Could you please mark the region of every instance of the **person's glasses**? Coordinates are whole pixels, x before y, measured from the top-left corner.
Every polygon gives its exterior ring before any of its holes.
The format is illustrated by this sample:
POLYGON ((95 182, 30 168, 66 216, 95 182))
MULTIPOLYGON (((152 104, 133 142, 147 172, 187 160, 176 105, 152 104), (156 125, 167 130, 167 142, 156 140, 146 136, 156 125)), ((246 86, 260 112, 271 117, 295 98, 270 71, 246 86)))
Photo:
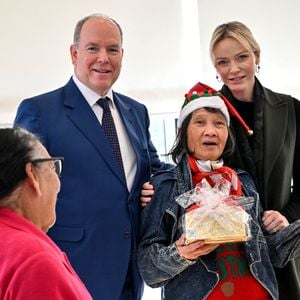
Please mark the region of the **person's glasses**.
POLYGON ((62 157, 51 157, 47 158, 42 158, 34 159, 30 161, 32 164, 36 164, 49 161, 53 161, 54 163, 53 167, 56 174, 60 177, 62 172, 62 162, 64 158, 62 157))

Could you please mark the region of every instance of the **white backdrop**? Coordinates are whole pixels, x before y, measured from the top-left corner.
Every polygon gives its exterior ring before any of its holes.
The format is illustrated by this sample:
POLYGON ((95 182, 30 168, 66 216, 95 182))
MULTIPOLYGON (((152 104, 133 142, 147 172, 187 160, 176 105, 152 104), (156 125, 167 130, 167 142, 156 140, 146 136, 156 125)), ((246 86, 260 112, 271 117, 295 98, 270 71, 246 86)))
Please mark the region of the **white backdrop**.
POLYGON ((125 53, 122 73, 115 87, 118 91, 126 93, 146 104, 152 113, 178 112, 184 94, 198 79, 217 88, 221 85, 215 79, 215 73, 208 54, 208 44, 211 33, 218 24, 232 20, 239 20, 246 23, 252 30, 262 48, 262 54, 260 78, 265 85, 277 91, 286 92, 300 98, 300 86, 299 82, 300 48, 299 38, 300 26, 298 15, 300 3, 296 0, 290 0, 275 2, 271 0, 255 0, 245 3, 238 0, 221 1, 217 0, 154 0, 150 1, 140 0, 79 0, 75 2, 70 0, 29 0, 25 1, 11 0, 0 0, 0 39, 0 123, 12 121, 17 106, 21 99, 62 86, 72 74, 72 67, 69 55, 69 46, 72 41, 73 28, 77 20, 90 13, 100 12, 108 14, 119 22, 123 28, 125 53))
MULTIPOLYGON (((300 99, 299 67, 300 63, 300 44, 299 39, 300 25, 298 13, 300 8, 299 0, 276 1, 272 0, 254 0, 250 1, 230 0, 225 1, 215 0, 108 0, 42 0, 0 0, 0 123, 12 123, 18 103, 23 99, 64 85, 73 72, 69 53, 69 46, 72 42, 73 29, 77 20, 88 14, 98 12, 105 13, 116 19, 123 26, 125 54, 122 73, 114 89, 136 98, 146 104, 152 114, 178 112, 185 92, 197 81, 203 81, 218 89, 221 85, 215 79, 215 72, 210 61, 208 50, 209 39, 213 30, 218 24, 233 20, 240 20, 250 27, 258 41, 262 50, 260 79, 264 85, 277 91, 291 94, 300 99)), ((146 288, 145 299, 150 300, 159 299, 159 291, 146 288)))

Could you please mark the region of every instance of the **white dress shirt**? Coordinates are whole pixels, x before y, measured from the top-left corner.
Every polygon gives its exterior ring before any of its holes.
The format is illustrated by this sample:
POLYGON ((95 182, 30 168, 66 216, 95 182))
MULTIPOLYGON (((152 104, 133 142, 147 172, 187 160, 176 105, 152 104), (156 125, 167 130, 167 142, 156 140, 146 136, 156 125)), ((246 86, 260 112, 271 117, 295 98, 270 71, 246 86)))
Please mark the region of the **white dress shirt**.
POLYGON ((127 134, 127 132, 121 117, 115 105, 113 97, 112 88, 108 91, 107 95, 101 96, 96 93, 86 86, 74 75, 73 75, 72 79, 94 112, 100 124, 101 124, 102 120, 103 110, 96 102, 102 97, 107 97, 111 99, 109 103, 112 115, 115 125, 119 141, 120 148, 123 164, 127 185, 128 190, 130 191, 133 185, 135 177, 137 167, 136 162, 136 156, 127 134))

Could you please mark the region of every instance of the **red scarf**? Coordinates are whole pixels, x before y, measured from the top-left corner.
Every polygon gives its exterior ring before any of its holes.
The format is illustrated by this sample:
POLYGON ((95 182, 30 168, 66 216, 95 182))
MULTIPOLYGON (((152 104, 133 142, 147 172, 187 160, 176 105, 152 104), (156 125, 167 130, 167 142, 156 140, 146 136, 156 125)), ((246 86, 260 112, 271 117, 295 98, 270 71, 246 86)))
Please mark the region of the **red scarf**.
POLYGON ((194 186, 200 182, 205 178, 212 187, 216 184, 216 180, 220 179, 220 177, 215 175, 220 175, 224 178, 231 183, 230 195, 241 196, 241 184, 239 179, 236 173, 233 169, 230 168, 225 166, 221 166, 218 168, 209 172, 204 172, 199 169, 199 165, 197 163, 196 159, 190 156, 188 158, 189 165, 191 169, 192 174, 192 178, 194 186))

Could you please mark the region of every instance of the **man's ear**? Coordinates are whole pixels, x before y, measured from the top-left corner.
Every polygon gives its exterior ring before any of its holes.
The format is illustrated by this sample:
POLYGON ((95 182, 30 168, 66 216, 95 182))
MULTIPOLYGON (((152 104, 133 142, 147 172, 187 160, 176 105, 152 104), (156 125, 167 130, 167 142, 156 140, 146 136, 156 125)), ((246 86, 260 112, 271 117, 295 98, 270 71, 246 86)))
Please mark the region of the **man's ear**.
POLYGON ((76 65, 77 61, 77 49, 75 45, 74 44, 70 46, 70 52, 72 63, 74 66, 76 65))
POLYGON ((32 163, 28 162, 25 167, 25 172, 27 176, 26 181, 27 179, 28 184, 31 186, 35 193, 37 193, 39 197, 40 196, 42 195, 40 187, 40 180, 37 172, 32 163))

